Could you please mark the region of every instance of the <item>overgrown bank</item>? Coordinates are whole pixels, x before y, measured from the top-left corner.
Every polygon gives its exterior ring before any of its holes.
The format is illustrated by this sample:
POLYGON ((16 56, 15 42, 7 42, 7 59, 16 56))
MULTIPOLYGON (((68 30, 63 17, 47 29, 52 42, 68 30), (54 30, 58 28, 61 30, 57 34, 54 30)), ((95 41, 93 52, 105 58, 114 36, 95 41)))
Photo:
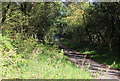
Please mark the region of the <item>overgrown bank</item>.
POLYGON ((31 79, 35 78, 40 79, 89 79, 93 78, 90 74, 90 73, 80 68, 73 64, 69 61, 67 59, 63 54, 63 51, 58 49, 59 48, 55 45, 52 47, 44 46, 44 45, 37 42, 37 40, 31 37, 27 37, 23 35, 21 33, 5 32, 2 36, 0 33, 0 41, 2 44, 0 45, 1 49, 0 50, 1 55, 0 57, 2 61, 2 73, 0 73, 0 77, 6 79, 16 79, 14 78, 20 79, 24 78, 25 79, 31 79), (12 38, 11 36, 12 34, 12 38))

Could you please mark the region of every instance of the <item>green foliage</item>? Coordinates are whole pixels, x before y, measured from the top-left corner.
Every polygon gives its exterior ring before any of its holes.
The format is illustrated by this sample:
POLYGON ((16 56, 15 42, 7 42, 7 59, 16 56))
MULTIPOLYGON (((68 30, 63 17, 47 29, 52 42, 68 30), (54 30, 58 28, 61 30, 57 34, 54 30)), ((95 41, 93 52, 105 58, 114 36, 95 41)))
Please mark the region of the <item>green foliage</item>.
POLYGON ((3 37, 1 33, 0 36, 1 48, 4 49, 9 50, 13 48, 13 47, 9 41, 7 40, 11 40, 10 39, 4 36, 3 37))
POLYGON ((120 10, 118 8, 120 7, 120 3, 119 2, 105 3, 107 2, 99 3, 95 3, 97 2, 91 3, 84 2, 82 3, 69 3, 68 6, 69 9, 67 13, 70 14, 63 18, 62 18, 65 23, 66 21, 67 25, 64 29, 66 33, 66 37, 63 42, 65 42, 65 44, 74 49, 83 53, 91 54, 93 58, 94 59, 102 63, 110 65, 115 68, 120 68, 119 66, 120 60, 118 60, 120 50, 119 52, 120 45, 119 42, 120 36, 119 38, 120 33, 118 32, 120 29, 118 26, 120 25, 119 20, 120 20, 119 17, 120 10), (115 60, 116 64, 113 65, 112 64, 115 60), (67 44, 66 42, 65 40, 67 40, 67 44))
MULTIPOLYGON (((29 68, 36 68, 32 64, 40 65, 43 70, 40 71, 40 73, 44 74, 39 77, 39 71, 36 77, 43 78, 77 78, 77 76, 72 77, 73 69, 77 69, 71 66, 71 64, 65 67, 63 65, 60 69, 55 67, 60 60, 60 63, 64 65, 64 61, 67 64, 65 59, 67 58, 63 56, 63 51, 60 52, 57 45, 52 46, 52 45, 48 47, 46 44, 51 44, 55 43, 54 39, 54 35, 56 34, 60 34, 63 38, 64 39, 73 43, 75 43, 74 45, 69 43, 70 42, 66 43, 73 48, 78 50, 89 54, 93 54, 97 55, 92 57, 98 59, 104 58, 102 57, 107 58, 108 56, 116 58, 113 60, 111 59, 107 62, 103 60, 102 61, 106 62, 106 64, 116 63, 111 66, 115 67, 119 67, 119 62, 117 58, 118 56, 119 58, 119 49, 120 31, 119 24, 120 17, 119 13, 120 13, 119 7, 120 7, 119 2, 107 3, 91 3, 85 2, 77 3, 49 2, 51 3, 45 2, 37 2, 39 3, 27 2, 28 3, 20 2, 15 3, 9 2, 3 2, 2 5, 2 16, 1 20, 2 26, 0 29, 2 29, 2 34, 0 34, 0 48, 1 57, 4 62, 3 63, 3 77, 5 76, 11 78, 13 78, 17 71, 17 77, 21 78, 23 77, 28 78, 31 76, 27 74, 31 74, 34 79, 35 73, 38 70, 33 70, 33 72, 29 73, 30 71, 27 73, 27 69, 32 70, 29 68), (55 73, 52 73, 54 74, 50 76, 51 72, 44 70, 45 65, 44 64, 44 63, 48 63, 46 66, 48 67, 47 69, 55 68, 55 73), (107 49, 110 53, 103 53, 103 55, 95 50, 99 48, 99 49, 103 48, 107 49), (65 72, 69 71, 67 68, 69 67, 71 68, 71 73, 67 75, 66 73, 62 72, 63 68, 66 68, 65 72), (60 77, 63 73, 64 74, 66 75, 64 77, 60 77), (50 61, 50 65, 47 61, 49 57, 50 61), (38 42, 42 42, 44 44, 38 44, 38 42), (83 48, 79 49, 80 46, 84 47, 83 48), (59 77, 58 77, 59 73, 61 73, 59 77), (14 73, 13 76, 10 74, 14 73), (42 72, 46 72, 45 74, 42 72), (42 45, 45 44, 46 46, 42 45), (41 64, 37 63, 40 62, 41 64), (48 77, 43 77, 46 76, 48 77)), ((108 51, 106 51, 102 49, 102 51, 106 52, 108 51)), ((77 73, 80 77, 81 74, 77 73)))
POLYGON ((19 78, 20 79, 26 78, 33 79, 37 78, 40 79, 75 79, 80 79, 84 78, 86 79, 91 78, 93 77, 89 74, 91 73, 86 72, 83 70, 82 70, 72 63, 68 61, 66 56, 64 56, 63 50, 59 50, 56 46, 56 45, 52 47, 48 47, 42 44, 38 44, 35 39, 31 38, 32 37, 27 37, 27 38, 23 40, 24 36, 22 37, 21 38, 22 34, 21 33, 17 33, 14 35, 15 37, 13 40, 9 34, 9 37, 4 36, 0 36, 0 37, 2 40, 0 42, 4 42, 6 44, 8 44, 6 48, 6 45, 2 45, 3 49, 1 50, 0 50, 2 62, 2 73, 0 73, 0 75, 2 78, 13 79, 19 78), (5 42, 5 40, 8 42, 8 43, 5 42), (9 48, 9 50, 5 50, 9 48))
POLYGON ((2 74, 0 74, 2 76, 6 76, 6 75, 10 76, 9 73, 9 72, 12 73, 16 71, 18 71, 16 70, 23 66, 26 66, 29 61, 29 59, 27 60, 23 59, 24 54, 17 54, 17 50, 19 49, 17 49, 13 46, 12 41, 12 40, 14 40, 9 37, 0 35, 1 40, 0 41, 2 44, 2 46, 0 46, 1 47, 0 52, 0 57, 2 62, 1 67, 2 65, 2 74))

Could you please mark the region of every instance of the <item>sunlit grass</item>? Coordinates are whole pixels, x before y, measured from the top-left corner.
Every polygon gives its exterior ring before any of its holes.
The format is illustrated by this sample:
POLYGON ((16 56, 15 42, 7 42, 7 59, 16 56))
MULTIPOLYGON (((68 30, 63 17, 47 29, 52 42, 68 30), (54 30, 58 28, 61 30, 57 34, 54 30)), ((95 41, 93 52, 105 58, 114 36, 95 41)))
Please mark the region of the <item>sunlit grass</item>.
POLYGON ((82 53, 89 54, 94 54, 96 52, 94 51, 86 51, 82 53))
MULTIPOLYGON (((24 73, 27 75, 28 74, 32 75, 31 78, 35 78, 50 79, 83 79, 83 78, 85 79, 92 78, 90 74, 90 73, 83 71, 79 68, 74 65, 70 62, 68 60, 68 62, 64 60, 65 61, 61 60, 57 60, 53 59, 52 61, 52 58, 48 58, 50 59, 46 59, 46 61, 43 60, 36 62, 35 61, 31 63, 30 68, 29 67, 28 72, 24 73)), ((28 78, 25 76, 23 76, 23 78, 28 78)), ((45 58, 44 56, 43 58, 45 58)))
POLYGON ((5 68, 4 69, 4 73, 6 73, 4 78, 10 78, 8 79, 18 78, 23 79, 21 78, 30 79, 37 79, 35 78, 40 79, 91 79, 93 78, 89 72, 87 72, 84 70, 78 67, 69 61, 68 61, 66 57, 62 55, 60 55, 59 50, 55 51, 50 51, 46 50, 46 53, 44 50, 44 53, 40 54, 37 55, 39 56, 35 59, 33 59, 26 65, 22 66, 21 65, 19 69, 18 67, 16 68, 12 66, 9 66, 5 68), (8 70, 5 71, 5 69, 6 69, 8 70))
MULTIPOLYGON (((29 42, 31 41, 25 40, 28 44, 24 43, 24 40, 22 44, 21 42, 21 47, 17 48, 18 50, 16 51, 14 47, 14 46, 8 50, 7 51, 3 49, 0 51, 4 50, 4 52, 0 58, 2 58, 2 73, 0 73, 0 78, 5 79, 91 79, 93 78, 89 72, 85 71, 85 69, 82 69, 78 67, 78 66, 72 63, 68 60, 66 56, 64 56, 63 51, 63 50, 58 49, 58 47, 59 46, 55 45, 52 47, 46 46, 42 44, 34 43, 29 42), (20 50, 18 49, 23 47, 26 49, 20 50)), ((12 45, 10 41, 6 40, 11 45, 12 45)), ((16 44, 16 46, 19 46, 19 44, 16 44)), ((35 40, 33 39, 31 40, 33 40, 32 42, 35 40)), ((22 42, 22 39, 21 40, 22 42)))

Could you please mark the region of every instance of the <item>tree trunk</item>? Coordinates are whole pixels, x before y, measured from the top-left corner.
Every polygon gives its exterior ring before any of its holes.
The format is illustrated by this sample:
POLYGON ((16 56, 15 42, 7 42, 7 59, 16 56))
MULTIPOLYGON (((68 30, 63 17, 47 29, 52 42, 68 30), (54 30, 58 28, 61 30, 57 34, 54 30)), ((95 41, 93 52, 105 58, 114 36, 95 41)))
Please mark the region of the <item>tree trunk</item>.
POLYGON ((84 22, 85 30, 88 36, 91 43, 93 42, 92 39, 92 38, 89 32, 87 27, 86 26, 85 18, 84 14, 82 14, 84 22))
POLYGON ((3 17, 1 23, 5 23, 4 22, 6 19, 6 15, 9 8, 10 8, 11 2, 9 2, 7 6, 7 9, 1 14, 3 14, 2 17, 3 17))

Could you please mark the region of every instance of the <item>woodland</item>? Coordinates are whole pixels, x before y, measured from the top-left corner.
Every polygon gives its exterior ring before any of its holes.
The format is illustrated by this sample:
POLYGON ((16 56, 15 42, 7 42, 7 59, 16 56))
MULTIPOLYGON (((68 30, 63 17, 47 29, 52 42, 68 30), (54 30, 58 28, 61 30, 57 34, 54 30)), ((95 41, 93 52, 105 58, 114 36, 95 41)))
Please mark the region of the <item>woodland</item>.
POLYGON ((57 43, 59 42, 65 45, 70 48, 75 50, 79 52, 91 55, 93 59, 103 64, 105 64, 113 68, 120 69, 120 58, 119 60, 120 54, 120 26, 120 2, 1 2, 0 12, 1 16, 0 21, 1 21, 0 34, 0 57, 2 69, 0 73, 0 78, 15 79, 15 78, 24 79, 22 78, 29 79, 35 79, 33 78, 42 79, 93 79, 90 72, 78 67, 74 64, 70 62, 64 54, 63 49, 60 49, 57 43), (55 35, 58 35, 58 41, 55 41, 55 35))

